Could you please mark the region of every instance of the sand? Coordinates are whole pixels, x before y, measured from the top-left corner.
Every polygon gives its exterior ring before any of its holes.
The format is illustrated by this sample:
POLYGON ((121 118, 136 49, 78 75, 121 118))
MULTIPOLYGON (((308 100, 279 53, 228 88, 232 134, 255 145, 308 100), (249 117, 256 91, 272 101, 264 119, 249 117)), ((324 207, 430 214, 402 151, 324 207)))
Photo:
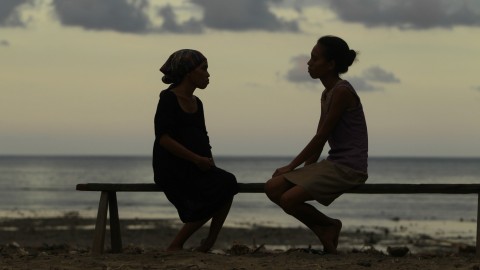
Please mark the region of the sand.
POLYGON ((202 230, 195 234, 186 245, 186 250, 179 252, 167 252, 163 250, 176 232, 179 226, 177 221, 164 219, 129 219, 121 220, 121 227, 124 252, 120 254, 109 253, 109 238, 107 233, 105 254, 94 256, 90 254, 95 219, 81 217, 74 213, 69 213, 64 216, 51 218, 5 218, 0 221, 0 269, 99 269, 103 270, 126 269, 423 269, 480 269, 480 258, 475 257, 474 238, 470 228, 476 223, 460 221, 453 224, 434 221, 417 222, 396 220, 373 224, 347 225, 341 235, 338 255, 323 255, 318 252, 322 249, 314 235, 303 227, 289 228, 251 225, 234 226, 230 225, 223 229, 213 250, 209 253, 202 253, 191 251, 206 234, 206 230, 202 230), (409 251, 399 257, 391 255, 391 250, 403 250, 409 251), (424 229, 436 225, 444 232, 439 234, 438 229, 424 229))

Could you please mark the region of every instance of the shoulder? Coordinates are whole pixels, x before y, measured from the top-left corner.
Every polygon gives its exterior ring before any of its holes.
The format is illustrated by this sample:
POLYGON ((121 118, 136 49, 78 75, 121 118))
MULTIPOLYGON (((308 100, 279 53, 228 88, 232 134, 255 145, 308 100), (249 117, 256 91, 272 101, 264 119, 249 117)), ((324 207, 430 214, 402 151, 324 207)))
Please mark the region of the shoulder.
POLYGON ((348 82, 346 83, 342 81, 336 84, 331 90, 329 94, 331 95, 331 99, 334 101, 339 101, 344 102, 349 100, 353 98, 355 95, 350 88, 348 82))
POLYGON ((356 94, 356 91, 350 82, 346 80, 342 80, 336 85, 336 89, 337 87, 340 88, 344 88, 342 89, 347 90, 355 94, 356 94))
POLYGON ((174 93, 168 89, 164 90, 163 89, 160 93, 160 102, 163 103, 167 102, 169 103, 173 101, 176 98, 174 93))
POLYGON ((197 96, 195 94, 194 96, 195 98, 198 103, 202 103, 201 99, 197 96))
POLYGON ((335 85, 334 89, 336 93, 344 95, 349 93, 354 95, 355 96, 356 96, 356 92, 352 85, 351 85, 349 81, 345 80, 341 80, 335 85))
POLYGON ((332 99, 337 100, 335 101, 340 102, 348 104, 348 107, 351 108, 356 107, 357 101, 359 100, 358 96, 356 92, 352 86, 348 81, 344 80, 343 80, 336 85, 333 90, 334 90, 332 94, 332 99))
POLYGON ((169 90, 171 89, 164 89, 166 90, 162 90, 160 93, 160 98, 167 98, 175 96, 173 95, 175 94, 171 91, 169 90))
POLYGON ((203 104, 201 100, 198 96, 195 96, 198 109, 198 112, 201 112, 203 115, 204 109, 204 108, 203 104))
POLYGON ((173 108, 175 107, 176 99, 175 94, 168 89, 164 90, 163 89, 160 93, 158 104, 158 109, 163 108, 161 109, 173 108))

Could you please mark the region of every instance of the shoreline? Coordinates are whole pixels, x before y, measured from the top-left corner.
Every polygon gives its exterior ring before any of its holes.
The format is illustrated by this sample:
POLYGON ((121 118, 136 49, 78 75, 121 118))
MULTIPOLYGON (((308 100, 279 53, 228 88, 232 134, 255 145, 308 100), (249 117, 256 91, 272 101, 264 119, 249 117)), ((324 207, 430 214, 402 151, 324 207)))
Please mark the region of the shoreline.
MULTIPOLYGON (((201 253, 189 251, 198 245, 207 232, 206 228, 199 229, 186 244, 183 252, 165 252, 164 248, 174 236, 181 225, 177 219, 121 219, 122 240, 124 249, 122 254, 110 254, 110 238, 108 229, 105 240, 105 253, 98 256, 90 255, 95 219, 82 217, 73 211, 62 216, 50 217, 0 218, 0 265, 0 269, 174 269, 363 269, 367 268, 372 269, 480 269, 480 259, 475 256, 474 240, 469 232, 456 235, 463 227, 448 233, 424 234, 420 229, 432 222, 407 221, 385 221, 381 224, 374 221, 358 225, 346 220, 340 238, 338 255, 317 255, 321 247, 314 234, 302 226, 292 227, 265 226, 256 224, 237 226, 225 226, 222 230, 216 244, 210 253, 201 253), (408 248, 409 252, 400 257, 394 257, 386 250, 390 248, 408 248)), ((444 229, 457 226, 460 222, 433 222, 444 229)), ((464 227, 470 227, 475 222, 464 222, 464 227)))
MULTIPOLYGON (((387 246, 407 246, 412 253, 438 252, 455 253, 461 248, 474 247, 476 240, 476 221, 420 220, 370 220, 344 219, 339 242, 339 250, 346 252, 356 249, 370 248, 386 253, 387 246)), ((35 248, 44 244, 73 244, 89 250, 95 226, 95 218, 89 218, 81 215, 77 212, 68 212, 61 216, 37 217, 8 217, 0 219, 0 238, 4 245, 10 242, 17 242, 24 246, 35 248)), ((214 248, 219 249, 225 249, 236 243, 244 245, 263 245, 273 250, 281 250, 285 251, 292 248, 312 246, 317 249, 321 249, 320 243, 314 234, 303 225, 299 223, 294 226, 280 226, 272 222, 260 223, 249 221, 230 221, 225 224, 214 248)), ((121 218, 120 223, 123 243, 146 247, 161 248, 171 240, 182 224, 178 219, 140 218, 121 218)), ((205 225, 186 243, 187 247, 193 247, 208 233, 205 225)), ((109 245, 108 224, 105 246, 109 245)))

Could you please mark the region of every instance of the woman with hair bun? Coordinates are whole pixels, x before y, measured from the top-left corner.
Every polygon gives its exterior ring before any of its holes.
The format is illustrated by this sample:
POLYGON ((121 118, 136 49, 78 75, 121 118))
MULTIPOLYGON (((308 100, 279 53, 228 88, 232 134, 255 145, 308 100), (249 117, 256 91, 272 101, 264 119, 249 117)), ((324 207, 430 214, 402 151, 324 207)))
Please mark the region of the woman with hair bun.
POLYGON ((321 114, 315 135, 299 154, 287 165, 276 170, 271 179, 266 182, 265 191, 267 196, 287 213, 300 221, 315 233, 324 247, 324 252, 336 254, 339 236, 342 226, 342 221, 330 217, 320 212, 312 205, 305 202, 315 200, 323 205, 328 206, 338 197, 347 190, 364 183, 367 179, 368 139, 366 123, 362 105, 359 97, 351 84, 347 81, 340 78, 340 74, 346 73, 356 58, 357 53, 349 47, 343 39, 333 36, 323 36, 318 40, 311 53, 311 57, 308 63, 308 72, 313 79, 319 79, 325 88, 321 97, 321 114), (327 158, 317 162, 327 141, 330 147, 327 158), (303 163, 303 167, 297 168, 303 163))
POLYGON ((155 140, 153 150, 153 166, 155 183, 161 186, 167 198, 176 208, 180 218, 184 225, 166 250, 171 251, 181 250, 191 235, 204 225, 207 221, 211 220, 209 233, 196 250, 206 252, 212 248, 229 212, 234 195, 238 193, 238 186, 234 175, 215 166, 205 123, 203 105, 200 99, 193 94, 196 89, 205 89, 209 83, 208 62, 204 55, 195 50, 183 49, 173 53, 159 70, 164 74, 162 81, 170 86, 161 92, 155 116, 155 140))

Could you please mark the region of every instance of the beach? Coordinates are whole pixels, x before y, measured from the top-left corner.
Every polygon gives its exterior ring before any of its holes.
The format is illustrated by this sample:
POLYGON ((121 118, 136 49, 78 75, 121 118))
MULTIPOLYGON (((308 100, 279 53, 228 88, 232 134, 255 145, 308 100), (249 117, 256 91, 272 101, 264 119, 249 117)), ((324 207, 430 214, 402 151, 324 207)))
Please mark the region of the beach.
POLYGON ((172 238, 181 224, 175 219, 121 219, 121 228, 124 251, 120 254, 110 253, 109 235, 107 230, 104 255, 90 255, 95 220, 72 212, 56 217, 40 218, 36 217, 16 218, 5 218, 0 221, 0 269, 190 269, 480 269, 480 259, 475 258, 474 239, 472 231, 476 223, 472 221, 443 222, 431 221, 425 222, 394 220, 374 224, 346 224, 341 234, 338 255, 321 254, 321 247, 315 236, 302 226, 294 227, 262 226, 251 224, 228 224, 224 227, 214 248, 208 253, 201 253, 193 251, 207 232, 204 227, 187 242, 184 252, 165 252, 164 248, 172 238), (392 251, 405 251, 397 254, 392 251))
MULTIPOLYGON (((81 192, 75 190, 76 184, 92 182, 113 183, 152 183, 151 157, 46 157, 42 156, 22 157, 0 156, 0 270, 7 269, 88 269, 111 270, 134 269, 383 269, 480 269, 480 260, 475 257, 474 250, 476 235, 477 195, 400 194, 395 196, 378 194, 370 195, 344 194, 329 207, 313 204, 323 213, 342 220, 343 226, 339 241, 339 255, 320 255, 321 246, 318 239, 295 219, 287 215, 262 194, 238 194, 235 198, 231 211, 212 251, 206 254, 192 251, 206 235, 205 228, 192 236, 182 252, 170 253, 163 251, 180 227, 176 210, 162 193, 118 193, 120 224, 124 252, 116 255, 110 252, 110 237, 107 229, 104 254, 96 256, 90 254, 99 199, 99 192, 81 192)), ((480 159, 434 158, 372 158, 369 162, 369 183, 478 183, 480 159)), ((216 160, 221 167, 235 174, 240 182, 248 183, 265 181, 277 167, 291 159, 279 157, 221 157, 216 160)))

